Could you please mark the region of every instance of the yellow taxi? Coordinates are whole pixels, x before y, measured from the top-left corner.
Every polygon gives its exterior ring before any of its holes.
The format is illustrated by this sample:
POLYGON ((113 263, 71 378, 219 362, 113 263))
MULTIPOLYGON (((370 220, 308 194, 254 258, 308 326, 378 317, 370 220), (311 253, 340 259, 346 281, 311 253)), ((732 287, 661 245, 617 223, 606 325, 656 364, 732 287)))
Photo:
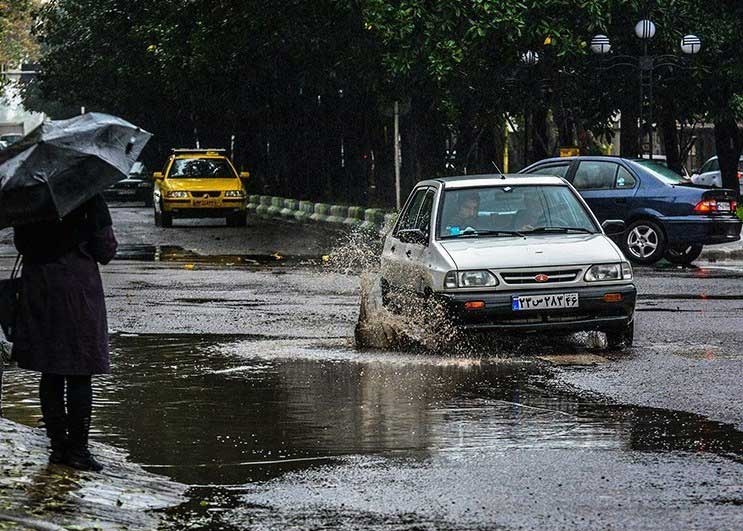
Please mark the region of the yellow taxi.
POLYGON ((246 226, 246 192, 242 179, 249 177, 249 172, 238 173, 223 149, 173 149, 162 171, 153 173, 154 184, 153 197, 155 225, 165 227, 171 227, 174 218, 224 217, 228 226, 246 226))

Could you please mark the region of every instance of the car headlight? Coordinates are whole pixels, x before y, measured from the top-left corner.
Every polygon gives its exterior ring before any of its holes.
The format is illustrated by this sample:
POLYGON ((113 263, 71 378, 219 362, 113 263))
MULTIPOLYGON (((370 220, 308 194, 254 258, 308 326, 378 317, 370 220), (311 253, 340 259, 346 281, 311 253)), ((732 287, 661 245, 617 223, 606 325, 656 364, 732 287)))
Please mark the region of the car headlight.
POLYGON ((484 270, 476 270, 472 271, 451 271, 447 273, 444 282, 444 287, 447 289, 461 288, 492 287, 498 285, 498 280, 490 271, 484 270))
POLYGON ((245 192, 241 190, 229 190, 224 193, 224 197, 235 198, 241 198, 245 197, 245 192))
POLYGON ((594 265, 588 269, 584 277, 587 282, 607 281, 632 279, 631 269, 628 264, 623 263, 621 264, 617 263, 615 264, 602 264, 594 265), (629 276, 625 276, 625 266, 627 269, 626 271, 629 276))
POLYGON ((633 277, 633 272, 631 266, 628 262, 624 262, 621 264, 622 274, 622 278, 625 280, 631 280, 633 277))
POLYGON ((188 192, 184 191, 168 191, 166 195, 167 198, 178 199, 188 198, 189 197, 188 192))

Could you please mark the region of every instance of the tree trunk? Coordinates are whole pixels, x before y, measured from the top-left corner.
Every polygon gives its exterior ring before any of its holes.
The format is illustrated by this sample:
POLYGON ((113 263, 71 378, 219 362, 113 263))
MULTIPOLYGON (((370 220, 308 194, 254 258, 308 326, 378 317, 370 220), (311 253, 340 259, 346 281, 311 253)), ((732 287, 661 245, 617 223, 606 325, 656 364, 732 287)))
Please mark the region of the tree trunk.
POLYGON ((639 131, 637 123, 638 117, 636 105, 628 103, 621 108, 620 129, 620 156, 627 158, 636 158, 640 152, 639 145, 639 131))
POLYGON ((662 137, 664 145, 668 168, 680 174, 683 172, 683 163, 681 159, 679 145, 679 136, 674 110, 672 105, 664 105, 661 109, 660 124, 662 137))
POLYGON ((715 141, 720 168, 723 188, 733 189, 737 195, 739 195, 738 166, 743 146, 741 139, 741 133, 734 118, 728 116, 719 120, 716 120, 714 129, 715 137, 715 141))

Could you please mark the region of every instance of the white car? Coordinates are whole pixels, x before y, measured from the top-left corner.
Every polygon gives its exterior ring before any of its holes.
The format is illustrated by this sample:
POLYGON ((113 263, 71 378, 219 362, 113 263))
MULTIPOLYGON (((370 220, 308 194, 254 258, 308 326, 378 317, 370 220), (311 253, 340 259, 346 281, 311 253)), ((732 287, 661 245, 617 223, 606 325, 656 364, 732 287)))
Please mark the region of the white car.
MULTIPOLYGON (((691 176, 692 183, 703 186, 722 188, 722 183, 721 174, 718 157, 714 156, 707 160, 698 171, 691 176)), ((738 166, 738 174, 740 193, 743 196, 743 157, 741 157, 738 166)))
MULTIPOLYGON (((398 292, 415 293, 422 297, 433 297, 442 301, 456 325, 462 328, 515 332, 551 331, 558 333, 593 330, 605 332, 610 347, 630 346, 633 340, 636 293, 631 266, 615 243, 605 235, 604 230, 581 197, 567 181, 558 177, 484 175, 427 180, 418 183, 408 198, 396 224, 384 241, 381 285, 384 305, 390 305, 398 292)), ((625 230, 623 221, 606 220, 602 226, 613 233, 625 230)))

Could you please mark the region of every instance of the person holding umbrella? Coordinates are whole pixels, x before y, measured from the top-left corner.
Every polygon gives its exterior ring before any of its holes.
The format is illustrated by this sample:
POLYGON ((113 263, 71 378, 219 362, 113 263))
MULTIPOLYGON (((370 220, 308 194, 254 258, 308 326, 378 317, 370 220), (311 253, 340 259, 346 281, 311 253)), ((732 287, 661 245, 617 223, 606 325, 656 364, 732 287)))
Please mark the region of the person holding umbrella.
POLYGON ((46 122, 22 141, 12 154, 0 152, 0 225, 14 227, 14 242, 23 259, 22 279, 13 337, 13 355, 21 368, 41 372, 40 399, 43 420, 51 445, 50 463, 67 465, 80 470, 99 471, 104 467, 89 453, 88 442, 92 410, 92 375, 110 373, 107 315, 98 264, 106 264, 115 256, 117 244, 108 207, 99 192, 124 177, 151 135, 122 120, 108 115, 90 114, 59 122, 46 122))

